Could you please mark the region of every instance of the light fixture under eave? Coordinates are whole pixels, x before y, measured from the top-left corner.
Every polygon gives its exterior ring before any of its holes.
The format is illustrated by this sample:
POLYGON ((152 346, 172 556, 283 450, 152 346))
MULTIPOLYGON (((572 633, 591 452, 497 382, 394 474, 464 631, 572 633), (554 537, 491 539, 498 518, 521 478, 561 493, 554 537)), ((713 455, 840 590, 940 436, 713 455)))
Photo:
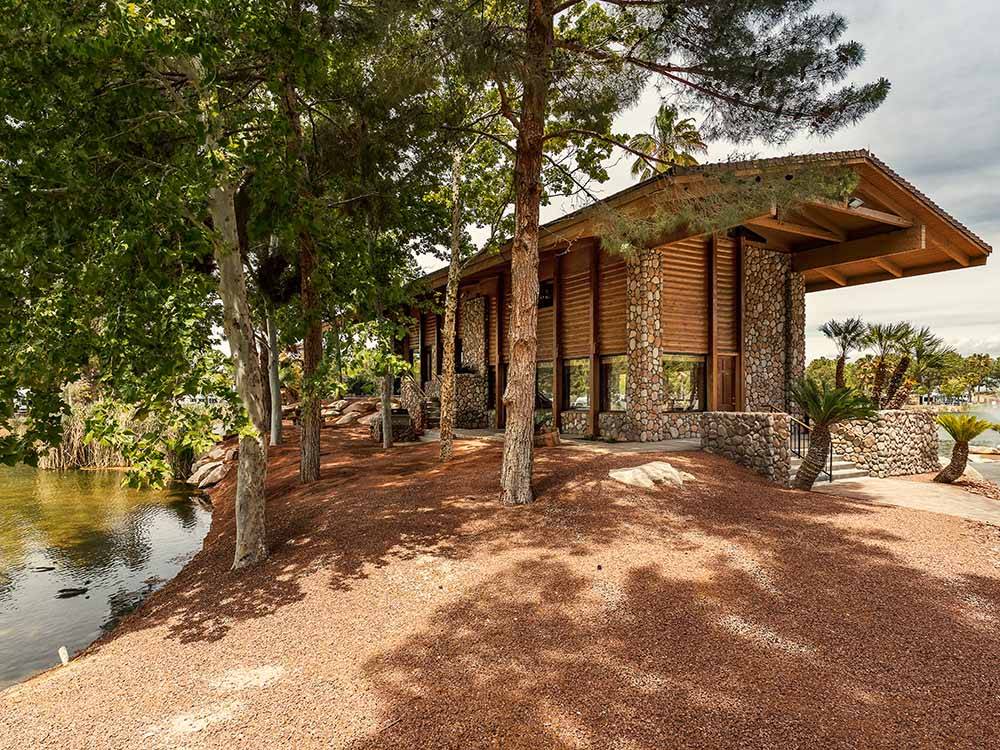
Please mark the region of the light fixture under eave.
POLYGON ((858 197, 852 197, 848 202, 848 206, 851 208, 859 208, 864 205, 864 200, 858 197))

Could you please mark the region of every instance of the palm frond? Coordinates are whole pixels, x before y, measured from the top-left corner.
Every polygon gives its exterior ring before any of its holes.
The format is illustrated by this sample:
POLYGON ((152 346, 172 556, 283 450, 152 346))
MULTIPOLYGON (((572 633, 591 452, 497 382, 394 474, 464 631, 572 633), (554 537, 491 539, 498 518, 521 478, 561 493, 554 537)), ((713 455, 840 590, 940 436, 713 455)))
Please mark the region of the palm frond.
POLYGON ((952 438, 957 443, 967 443, 974 439, 984 432, 994 428, 993 423, 971 414, 942 414, 937 417, 937 422, 952 438))
POLYGON ((871 419, 876 415, 876 411, 870 400, 851 387, 829 388, 826 384, 811 378, 803 378, 794 382, 791 387, 792 397, 814 424, 821 427, 828 427, 839 422, 855 420, 871 419))

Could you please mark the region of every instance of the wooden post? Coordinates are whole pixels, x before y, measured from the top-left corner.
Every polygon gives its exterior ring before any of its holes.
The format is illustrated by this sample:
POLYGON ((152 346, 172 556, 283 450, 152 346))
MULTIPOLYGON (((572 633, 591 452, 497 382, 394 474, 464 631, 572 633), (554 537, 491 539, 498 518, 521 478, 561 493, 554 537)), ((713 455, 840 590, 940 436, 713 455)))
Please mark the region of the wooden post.
POLYGON ((709 236, 706 264, 708 295, 708 336, 709 354, 707 364, 706 384, 707 388, 707 410, 714 411, 718 409, 718 389, 717 320, 717 269, 718 265, 717 254, 718 249, 716 233, 709 236))
POLYGON ((593 437, 599 437, 600 378, 599 311, 599 271, 600 244, 598 240, 592 244, 590 260, 590 379, 588 425, 588 434, 593 437))
POLYGON ((505 425, 505 412, 503 397, 505 386, 503 354, 505 303, 505 291, 504 276, 502 272, 497 278, 497 311, 496 336, 496 428, 501 430, 505 425))
POLYGON ((562 382, 562 351, 560 334, 562 325, 562 314, 561 293, 562 283, 561 278, 562 262, 560 254, 555 254, 553 262, 553 327, 552 331, 553 343, 553 398, 552 407, 553 425, 557 433, 561 428, 562 382))

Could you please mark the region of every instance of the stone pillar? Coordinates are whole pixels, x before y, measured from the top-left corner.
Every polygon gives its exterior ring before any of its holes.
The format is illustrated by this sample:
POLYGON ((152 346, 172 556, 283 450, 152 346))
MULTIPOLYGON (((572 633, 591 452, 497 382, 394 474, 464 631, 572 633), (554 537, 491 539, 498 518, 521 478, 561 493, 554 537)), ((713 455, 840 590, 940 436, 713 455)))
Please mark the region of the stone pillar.
POLYGON ((461 328, 459 335, 462 340, 462 353, 461 364, 469 371, 485 375, 487 366, 486 357, 486 297, 480 297, 461 300, 461 328))
POLYGON ((660 412, 664 399, 661 340, 661 256, 658 251, 646 248, 627 260, 627 281, 626 290, 627 308, 626 329, 628 340, 628 367, 626 399, 630 438, 642 442, 663 440, 660 412))
POLYGON ((785 380, 787 410, 791 413, 797 413, 801 411, 792 400, 790 390, 791 383, 805 376, 806 363, 805 348, 806 305, 805 298, 805 282, 802 274, 789 270, 786 279, 786 357, 785 380))
POLYGON ((784 410, 791 409, 790 383, 805 373, 805 287, 802 275, 791 270, 790 255, 747 243, 744 255, 744 355, 746 412, 784 410))

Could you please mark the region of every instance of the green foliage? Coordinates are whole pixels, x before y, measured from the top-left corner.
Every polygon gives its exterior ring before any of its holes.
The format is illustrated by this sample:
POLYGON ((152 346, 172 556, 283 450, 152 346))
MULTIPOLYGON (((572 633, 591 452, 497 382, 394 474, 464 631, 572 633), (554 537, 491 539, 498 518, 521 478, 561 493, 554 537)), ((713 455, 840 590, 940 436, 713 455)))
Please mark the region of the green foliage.
POLYGON ((838 388, 830 388, 825 384, 808 377, 794 381, 791 387, 792 397, 816 427, 827 427, 843 421, 870 419, 875 417, 876 411, 869 399, 850 387, 838 388))
POLYGON ((827 388, 831 388, 835 387, 837 361, 832 359, 822 357, 811 360, 806 369, 805 374, 808 378, 818 382, 827 388))
POLYGON ((823 168, 807 164, 782 167, 769 166, 755 170, 735 169, 724 164, 691 169, 704 177, 701 183, 666 182, 652 196, 652 213, 647 218, 630 216, 605 208, 599 218, 603 246, 610 251, 629 257, 639 249, 651 246, 682 229, 695 234, 712 233, 740 225, 751 218, 768 214, 777 206, 778 212, 793 210, 807 200, 819 199, 842 200, 853 192, 858 182, 858 174, 847 168, 823 168))
POLYGON ((842 321, 832 320, 826 322, 820 326, 820 331, 837 346, 839 355, 846 358, 853 351, 858 349, 864 342, 866 326, 861 318, 853 317, 842 321))
POLYGON ((645 133, 634 135, 627 144, 630 149, 641 154, 633 163, 631 170, 633 177, 644 179, 665 171, 674 166, 693 166, 699 164, 695 154, 707 154, 707 146, 703 140, 692 118, 679 119, 679 114, 676 108, 664 102, 660 107, 653 121, 652 133, 645 133))
POLYGON ((937 416, 937 422, 952 438, 955 442, 967 444, 984 432, 996 427, 988 421, 971 414, 942 414, 937 416))

